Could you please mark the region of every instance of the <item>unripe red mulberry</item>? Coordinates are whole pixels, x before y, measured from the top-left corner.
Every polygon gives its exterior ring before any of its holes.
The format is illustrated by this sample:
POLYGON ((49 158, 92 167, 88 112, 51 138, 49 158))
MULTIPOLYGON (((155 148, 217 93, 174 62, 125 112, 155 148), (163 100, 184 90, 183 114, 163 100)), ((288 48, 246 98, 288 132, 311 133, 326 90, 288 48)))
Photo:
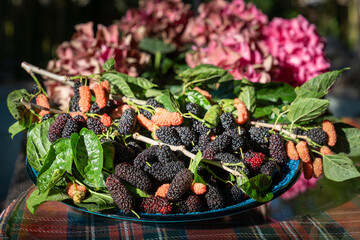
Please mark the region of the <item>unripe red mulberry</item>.
POLYGON ((301 160, 305 163, 307 163, 311 161, 311 156, 310 158, 309 150, 307 146, 307 142, 305 141, 301 141, 296 145, 296 149, 298 153, 301 160))
POLYGON ((323 171, 323 161, 321 157, 316 157, 318 158, 315 158, 312 164, 313 166, 313 175, 315 178, 319 178, 322 175, 323 171))
POLYGON ((206 185, 202 183, 195 183, 191 186, 191 190, 197 195, 201 195, 205 193, 207 188, 206 189, 206 185))
POLYGON ((197 91, 203 95, 208 101, 211 101, 212 97, 212 96, 208 91, 198 88, 200 87, 196 87, 192 89, 196 91, 197 91))
POLYGON ((106 81, 102 81, 100 84, 100 85, 107 93, 108 96, 110 93, 111 88, 110 83, 109 81, 105 80, 106 81))
POLYGON ((237 98, 235 99, 234 100, 234 106, 237 110, 238 118, 237 116, 236 122, 241 125, 246 123, 249 118, 249 113, 244 103, 238 98, 237 98))
POLYGON ((107 98, 105 90, 98 84, 95 84, 93 88, 93 90, 95 94, 96 102, 99 108, 103 108, 106 107, 108 99, 107 98))
POLYGON ((305 179, 309 179, 308 180, 312 178, 314 173, 314 171, 313 166, 311 161, 309 162, 305 162, 303 165, 303 170, 305 179))
POLYGON ((155 111, 155 115, 152 116, 151 121, 158 126, 172 126, 181 125, 183 121, 183 119, 180 113, 176 112, 170 112, 163 108, 156 108, 155 111))
POLYGON ((140 114, 138 115, 137 116, 137 120, 140 124, 141 125, 149 131, 153 132, 154 131, 156 130, 156 125, 150 120, 143 115, 145 114, 140 114))
POLYGON ((79 101, 79 108, 81 112, 88 112, 90 110, 91 106, 91 92, 89 86, 80 86, 79 89, 80 98, 79 101))
MULTIPOLYGON (((48 98, 44 95, 46 94, 39 94, 36 98, 36 104, 38 105, 46 108, 50 108, 50 104, 48 98)), ((50 113, 51 112, 46 110, 42 110, 38 113, 42 118, 45 115, 50 113)))
POLYGON ((100 121, 101 121, 104 126, 108 127, 112 124, 112 120, 110 116, 108 116, 105 112, 101 117, 100 121))
POLYGON ((68 183, 65 189, 67 194, 68 194, 70 198, 72 198, 75 203, 80 203, 83 198, 84 200, 86 192, 86 188, 84 185, 74 184, 72 182, 68 182, 68 183))
POLYGON ((290 141, 286 142, 286 149, 288 157, 293 160, 299 160, 299 155, 296 149, 294 142, 290 141))
POLYGON ((155 196, 159 196, 165 198, 169 189, 170 184, 168 183, 161 185, 157 190, 155 193, 155 196))
POLYGON ((332 147, 335 146, 337 139, 336 131, 334 126, 330 121, 326 120, 324 120, 322 124, 322 128, 324 132, 328 135, 328 146, 332 147))
POLYGON ((116 108, 112 111, 111 116, 112 119, 116 119, 120 118, 125 111, 125 110, 130 109, 130 106, 126 104, 125 104, 123 105, 122 105, 116 108))
POLYGON ((168 199, 157 196, 153 196, 155 197, 150 197, 143 199, 143 200, 140 207, 143 212, 153 214, 158 213, 167 214, 171 213, 172 209, 171 203, 170 203, 168 199))
POLYGON ((333 153, 330 149, 330 148, 326 146, 322 146, 320 149, 320 153, 324 155, 332 155, 333 153))

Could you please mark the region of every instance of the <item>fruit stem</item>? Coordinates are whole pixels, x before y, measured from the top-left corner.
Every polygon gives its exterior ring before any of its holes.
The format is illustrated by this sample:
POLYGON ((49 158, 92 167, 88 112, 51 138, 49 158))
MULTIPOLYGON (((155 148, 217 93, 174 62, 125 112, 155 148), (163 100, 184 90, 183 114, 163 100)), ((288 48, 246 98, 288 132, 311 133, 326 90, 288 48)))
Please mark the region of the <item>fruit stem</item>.
POLYGON ((297 135, 289 131, 284 129, 284 125, 280 124, 275 124, 265 123, 253 121, 251 121, 250 124, 255 126, 262 127, 272 128, 272 129, 283 133, 287 135, 292 139, 301 139, 308 140, 308 138, 307 136, 297 135))
POLYGON ((22 98, 21 101, 22 104, 28 109, 36 108, 37 109, 49 111, 53 113, 59 114, 66 113, 60 110, 49 108, 45 108, 47 107, 40 106, 31 102, 27 101, 26 100, 22 98))

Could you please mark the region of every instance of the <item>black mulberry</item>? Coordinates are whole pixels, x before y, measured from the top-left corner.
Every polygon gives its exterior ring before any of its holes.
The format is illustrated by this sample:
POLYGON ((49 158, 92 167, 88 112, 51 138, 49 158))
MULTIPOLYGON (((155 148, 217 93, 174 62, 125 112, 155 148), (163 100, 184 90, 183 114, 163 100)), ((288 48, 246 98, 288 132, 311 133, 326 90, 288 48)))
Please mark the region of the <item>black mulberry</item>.
POLYGON ((326 133, 320 128, 314 128, 312 129, 311 129, 306 132, 306 136, 310 138, 311 140, 317 144, 322 145, 320 146, 327 145, 328 141, 328 137, 326 133))
POLYGON ((48 133, 48 137, 50 142, 52 143, 56 141, 57 139, 61 138, 63 130, 66 124, 67 120, 71 118, 69 114, 66 113, 58 115, 54 122, 50 125, 48 133))
POLYGON ((177 133, 172 127, 163 126, 156 130, 156 135, 159 139, 165 143, 176 146, 182 145, 182 143, 177 133))
POLYGON ((172 181, 171 181, 167 196, 168 199, 174 201, 179 201, 184 194, 189 191, 193 180, 193 176, 192 172, 188 169, 187 168, 183 168, 177 173, 172 181))
POLYGON ((62 138, 66 138, 70 139, 71 135, 74 133, 78 133, 80 129, 79 128, 79 124, 77 120, 72 118, 68 119, 62 133, 62 138))
POLYGON ((46 114, 42 117, 41 122, 44 122, 49 119, 53 117, 52 116, 49 112, 49 114, 46 114))
POLYGON ((156 151, 156 152, 158 159, 161 163, 165 163, 173 161, 177 161, 178 160, 174 153, 170 148, 168 145, 162 145, 162 146, 157 148, 156 151))
POLYGON ((129 164, 125 163, 121 163, 115 166, 115 174, 125 181, 139 189, 146 192, 150 190, 151 188, 151 182, 146 173, 139 169, 129 164))
POLYGON ((236 163, 240 163, 241 161, 241 159, 237 157, 233 154, 229 153, 219 153, 215 155, 215 160, 221 161, 225 163, 236 164, 236 163))
POLYGON ((140 207, 141 211, 146 212, 144 213, 154 214, 158 213, 167 214, 171 213, 172 209, 172 206, 168 199, 160 197, 161 196, 156 196, 152 197, 144 198, 142 202, 140 207))
POLYGON ((199 212, 204 211, 206 206, 205 205, 199 197, 195 195, 189 195, 186 200, 181 201, 177 203, 178 208, 178 212, 183 213, 199 212))
POLYGON ((270 155, 278 164, 282 164, 283 163, 287 160, 287 156, 284 142, 280 135, 278 134, 272 134, 269 141, 269 149, 270 155))
POLYGON ((216 154, 225 150, 227 146, 231 143, 231 137, 225 134, 223 134, 216 137, 215 140, 208 144, 204 151, 203 152, 203 157, 207 159, 214 159, 215 155, 216 154))
POLYGON ((79 104, 80 96, 79 88, 83 85, 83 83, 79 81, 78 81, 74 83, 74 87, 73 88, 74 92, 74 96, 72 97, 71 104, 71 111, 74 112, 79 112, 80 110, 79 104))
POLYGON ((244 192, 239 188, 235 185, 232 185, 232 186, 225 189, 224 197, 225 199, 226 205, 233 205, 241 202, 242 201, 244 196, 244 192))
POLYGON ((77 121, 79 126, 79 131, 83 128, 87 128, 87 123, 83 116, 79 115, 77 115, 72 118, 77 121))
POLYGON ((197 137, 195 132, 192 131, 189 127, 181 126, 177 126, 175 127, 174 127, 183 144, 183 145, 188 146, 192 146, 195 144, 196 144, 197 137))
POLYGON ((211 129, 203 125, 202 124, 201 122, 197 120, 193 120, 192 126, 191 126, 193 131, 194 131, 201 135, 210 133, 211 131, 211 129))
POLYGON ((249 132, 250 139, 260 145, 263 145, 268 146, 270 134, 269 133, 268 128, 259 127, 253 126, 251 126, 248 132, 249 132))
POLYGON ((106 127, 102 124, 100 120, 96 118, 88 118, 87 122, 87 126, 89 130, 91 130, 97 135, 101 134, 101 133, 106 131, 106 127))
POLYGON ((187 103, 185 107, 186 111, 189 112, 190 112, 195 115, 199 117, 200 117, 201 111, 201 107, 198 105, 194 103, 187 103))
POLYGON ((122 183, 119 177, 114 174, 110 174, 112 175, 109 175, 106 181, 106 186, 109 192, 115 203, 118 207, 120 209, 126 214, 131 212, 131 210, 135 208, 135 198, 133 197, 122 183))
MULTIPOLYGON (((153 98, 149 98, 146 103, 146 105, 149 105, 153 107, 153 108, 157 108, 161 107, 162 109, 163 105, 158 102, 154 99, 153 98)), ((144 114, 144 116, 150 120, 151 120, 152 116, 151 112, 148 111, 143 109, 140 109, 140 113, 144 114)))
POLYGON ((269 160, 267 161, 262 165, 260 169, 260 173, 263 174, 270 176, 272 176, 277 169, 277 166, 275 161, 274 161, 269 160))
POLYGON ((132 133, 136 123, 136 114, 134 110, 132 109, 129 109, 125 110, 119 121, 119 133, 123 135, 127 135, 131 133, 132 133))
POLYGON ((233 115, 229 112, 225 112, 220 116, 220 120, 223 128, 226 130, 237 128, 237 124, 233 115))
POLYGON ((169 162, 165 164, 161 164, 160 162, 155 162, 150 166, 146 164, 144 167, 144 171, 145 171, 150 174, 153 178, 160 182, 170 182, 176 175, 179 171, 185 168, 184 164, 180 161, 176 161, 172 162, 169 162))
POLYGON ((207 190, 205 194, 205 196, 206 202, 209 208, 213 210, 223 208, 224 206, 224 199, 219 188, 216 183, 212 182, 207 185, 207 190))
POLYGON ((140 153, 143 151, 142 147, 138 144, 136 142, 130 141, 132 142, 127 143, 127 146, 131 148, 134 152, 135 153, 135 157, 140 153))
POLYGON ((158 146, 155 145, 148 148, 144 149, 141 153, 137 155, 133 162, 134 167, 141 169, 143 169, 146 163, 147 162, 151 163, 157 160, 157 150, 158 146))

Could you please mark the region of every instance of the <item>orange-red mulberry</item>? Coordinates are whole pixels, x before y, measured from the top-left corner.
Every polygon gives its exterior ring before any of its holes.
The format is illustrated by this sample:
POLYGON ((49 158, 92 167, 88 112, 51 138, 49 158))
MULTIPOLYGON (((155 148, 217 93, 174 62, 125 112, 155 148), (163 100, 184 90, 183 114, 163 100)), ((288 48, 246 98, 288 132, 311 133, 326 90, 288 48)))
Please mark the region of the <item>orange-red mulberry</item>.
POLYGON ((290 141, 286 142, 286 149, 288 157, 293 160, 299 160, 299 155, 296 149, 294 142, 290 141))
POLYGON ((156 108, 155 111, 155 115, 152 116, 151 121, 158 126, 172 126, 181 125, 183 121, 183 119, 180 113, 176 112, 170 112, 163 108, 156 108))
POLYGON ((88 112, 90 110, 91 106, 91 92, 89 86, 80 86, 79 89, 80 96, 79 103, 79 108, 81 112, 88 112))
POLYGON ((203 95, 208 101, 211 101, 212 97, 212 96, 208 91, 198 88, 200 87, 196 87, 192 89, 196 91, 197 91, 203 95))
POLYGON ((108 127, 112 124, 112 120, 110 116, 108 116, 105 112, 101 117, 100 121, 101 121, 104 126, 108 127))
MULTIPOLYGON (((50 108, 50 104, 48 98, 44 95, 46 94, 39 94, 36 98, 36 104, 43 107, 48 108, 50 108)), ((43 116, 50 113, 50 111, 45 110, 41 110, 39 113, 39 114, 42 118, 43 116)))
POLYGON ((143 127, 152 132, 156 130, 156 125, 150 120, 143 115, 145 114, 141 114, 137 115, 137 120, 143 127))
POLYGON ((159 196, 165 198, 169 189, 170 184, 168 183, 161 185, 157 190, 155 193, 155 196, 159 196))
POLYGON ((309 150, 307 146, 307 142, 305 141, 301 141, 296 145, 296 149, 298 153, 301 160, 305 163, 307 163, 311 161, 311 156, 310 158, 309 150))
POLYGON ((206 185, 202 183, 195 183, 191 186, 191 190, 197 195, 201 195, 205 193, 207 188, 206 189, 206 185))
POLYGON ((337 139, 336 131, 334 126, 330 121, 326 120, 324 120, 322 124, 322 128, 324 132, 328 135, 328 145, 331 147, 335 146, 337 139))
POLYGON ((107 93, 108 94, 109 94, 111 89, 110 84, 110 82, 106 80, 104 82, 103 80, 100 84, 100 85, 107 93))
POLYGON ((323 161, 321 157, 316 157, 318 158, 315 158, 312 164, 313 166, 313 175, 315 178, 319 178, 322 175, 323 171, 323 161))
POLYGON ((130 109, 130 106, 126 104, 122 105, 118 107, 113 110, 110 116, 113 118, 111 119, 116 119, 120 118, 125 111, 125 110, 130 109))
POLYGON ((98 107, 102 108, 106 107, 108 99, 107 98, 105 90, 98 84, 95 84, 93 88, 93 90, 95 94, 96 102, 98 106, 98 107))
POLYGON ((72 182, 68 182, 68 183, 65 189, 67 194, 72 198, 75 203, 80 203, 82 199, 84 199, 86 192, 86 188, 84 185, 74 184, 72 182))
POLYGON ((322 146, 320 149, 320 153, 324 155, 332 155, 333 153, 330 149, 330 148, 326 146, 322 146))
POLYGON ((236 122, 241 125, 246 123, 249 118, 249 113, 244 103, 238 98, 237 98, 235 99, 234 100, 234 106, 237 110, 238 118, 237 116, 236 122))

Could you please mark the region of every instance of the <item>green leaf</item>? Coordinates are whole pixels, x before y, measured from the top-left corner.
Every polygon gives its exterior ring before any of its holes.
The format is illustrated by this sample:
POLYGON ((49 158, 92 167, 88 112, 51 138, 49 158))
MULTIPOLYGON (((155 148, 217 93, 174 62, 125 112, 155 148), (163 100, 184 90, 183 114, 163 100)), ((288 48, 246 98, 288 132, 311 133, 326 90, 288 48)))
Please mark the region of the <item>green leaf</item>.
POLYGON ((150 195, 139 189, 129 184, 130 183, 123 182, 123 183, 128 191, 130 192, 130 194, 136 197, 141 198, 145 198, 150 197, 150 195))
POLYGON ((344 153, 349 157, 353 157, 360 156, 360 130, 350 125, 343 123, 335 123, 334 125, 336 130, 337 140, 336 144, 332 149, 334 152, 339 153, 344 153))
POLYGON ((298 87, 296 91, 298 99, 300 97, 312 97, 320 98, 326 95, 331 86, 332 86, 342 73, 345 70, 351 69, 349 68, 344 68, 340 70, 327 72, 323 74, 317 76, 304 83, 301 87, 298 87))
POLYGON ((242 85, 240 94, 239 95, 239 99, 244 102, 245 105, 248 110, 252 113, 255 111, 256 107, 256 98, 255 89, 253 85, 247 80, 243 79, 242 81, 243 85, 242 85))
POLYGON ((39 172, 37 179, 37 186, 41 192, 45 192, 48 189, 52 187, 62 178, 64 173, 67 172, 71 173, 72 159, 73 159, 72 152, 70 144, 70 139, 61 138, 51 145, 43 166, 39 172))
POLYGON ((78 206, 86 208, 88 211, 95 212, 116 208, 116 207, 112 198, 110 194, 100 193, 91 192, 89 197, 86 198, 81 201, 81 203, 77 203, 78 206))
POLYGON ((33 214, 35 213, 35 212, 41 204, 46 202, 49 201, 62 201, 70 198, 65 192, 58 190, 60 189, 53 188, 49 189, 42 193, 37 187, 31 194, 30 197, 26 200, 26 204, 29 211, 33 214))
POLYGON ((272 113, 275 106, 273 105, 267 105, 269 106, 262 107, 258 107, 256 108, 254 113, 253 116, 255 118, 259 118, 267 116, 271 114, 272 113))
POLYGON ((269 191, 272 182, 270 176, 262 174, 258 174, 257 176, 251 178, 246 182, 239 187, 250 197, 260 202, 266 202, 270 201, 273 197, 273 193, 269 191))
POLYGON ((168 90, 163 90, 162 92, 163 94, 157 97, 156 96, 156 100, 162 104, 163 104, 165 109, 171 112, 180 112, 179 108, 179 104, 175 98, 174 97, 172 93, 168 90))
POLYGON ((302 122, 312 120, 318 117, 324 113, 328 108, 329 102, 329 100, 318 99, 314 98, 301 98, 296 100, 290 105, 289 112, 287 115, 288 119, 293 123, 298 122, 302 122))
POLYGON ((171 44, 167 44, 160 40, 155 38, 144 38, 139 44, 140 49, 151 53, 155 55, 158 52, 165 54, 173 52, 176 50, 175 46, 171 44))
POLYGON ((13 139, 15 135, 16 135, 21 132, 25 130, 27 128, 24 126, 20 125, 18 121, 16 122, 10 126, 8 130, 10 134, 11 133, 12 134, 11 137, 13 139))
POLYGON ((198 151, 198 152, 195 157, 194 160, 193 158, 189 166, 189 170, 193 173, 194 173, 202 159, 202 155, 201 151, 198 151))
POLYGON ((200 92, 193 90, 189 90, 185 92, 187 93, 186 94, 188 99, 191 103, 199 104, 198 105, 207 110, 209 110, 210 109, 212 105, 211 104, 207 99, 207 98, 203 96, 200 92))
POLYGON ((294 89, 291 85, 285 83, 281 83, 271 82, 272 83, 263 84, 262 83, 256 91, 256 96, 257 100, 269 101, 270 102, 277 103, 281 102, 287 104, 292 102, 296 97, 296 95, 294 89))
POLYGON ((29 129, 27 137, 27 148, 26 146, 27 155, 29 163, 36 171, 40 171, 42 167, 44 159, 48 152, 50 147, 51 143, 48 139, 48 133, 50 125, 53 123, 54 119, 48 119, 48 120, 44 122, 39 124, 35 124, 29 129))
POLYGON ((193 86, 198 86, 202 85, 206 82, 207 83, 219 83, 233 80, 233 78, 231 74, 227 71, 221 68, 217 67, 213 65, 206 64, 202 64, 190 69, 188 69, 179 74, 179 77, 184 80, 184 82, 188 83, 193 86))
POLYGON ((111 93, 113 94, 117 94, 124 95, 128 97, 135 97, 135 96, 131 89, 126 80, 129 76, 125 75, 126 74, 107 72, 109 73, 105 73, 102 75, 103 79, 107 80, 110 82, 111 88, 111 93))
POLYGON ((103 168, 104 168, 112 172, 114 171, 114 162, 113 164, 115 153, 115 149, 113 144, 109 142, 104 142, 100 145, 102 145, 104 157, 104 161, 103 168))
POLYGON ((88 129, 84 128, 80 132, 80 137, 78 141, 77 140, 76 153, 75 164, 77 169, 85 180, 86 180, 90 183, 95 187, 102 187, 104 181, 102 173, 103 163, 103 149, 99 140, 94 132, 88 129))
POLYGON ((10 112, 14 118, 18 121, 20 125, 24 126, 28 126, 32 122, 32 118, 33 114, 21 103, 21 99, 23 99, 27 101, 30 100, 30 95, 25 89, 21 89, 19 90, 15 90, 10 93, 7 98, 7 105, 10 112))
POLYGON ((323 165, 324 173, 325 177, 329 179, 334 181, 339 182, 347 180, 354 178, 360 177, 360 173, 359 172, 354 165, 352 160, 346 156, 337 154, 332 154, 334 155, 323 155, 323 165))
POLYGON ((114 67, 115 63, 115 62, 114 58, 111 58, 107 60, 103 65, 103 69, 104 71, 108 71, 112 69, 114 67))
POLYGON ((206 113, 204 117, 206 127, 213 128, 217 126, 220 121, 221 109, 222 108, 218 105, 213 105, 206 113))
POLYGON ((235 107, 234 106, 234 100, 232 99, 222 99, 219 103, 225 112, 231 112, 229 113, 237 112, 235 107))

